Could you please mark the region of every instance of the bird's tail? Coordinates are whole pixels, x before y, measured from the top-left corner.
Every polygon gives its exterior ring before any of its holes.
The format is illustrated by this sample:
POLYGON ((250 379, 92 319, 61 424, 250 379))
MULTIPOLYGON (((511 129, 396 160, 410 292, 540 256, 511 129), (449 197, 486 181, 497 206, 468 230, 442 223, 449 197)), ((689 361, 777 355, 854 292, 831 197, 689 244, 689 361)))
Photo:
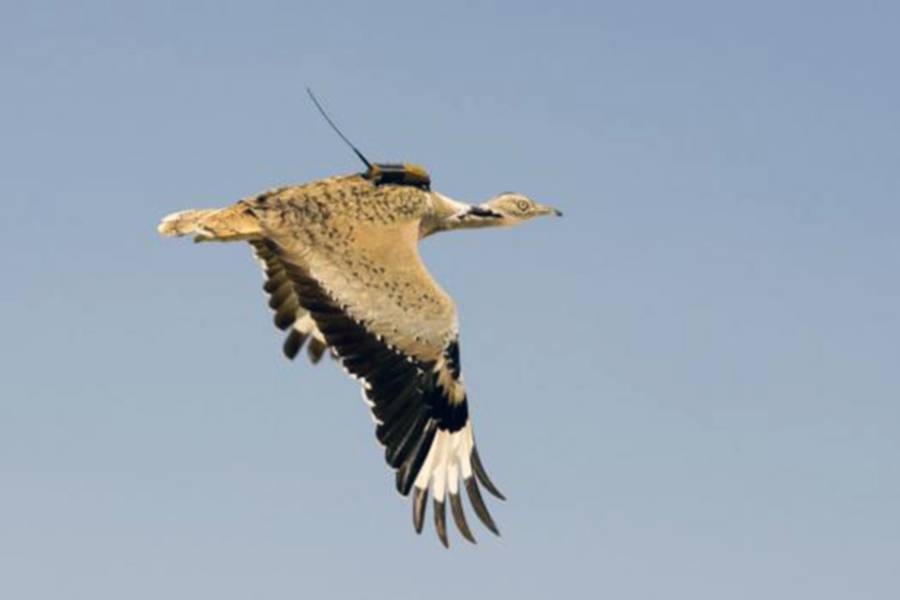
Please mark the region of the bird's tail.
POLYGON ((246 206, 239 203, 223 209, 211 209, 187 210, 173 213, 163 218, 158 227, 158 231, 161 235, 169 237, 177 237, 187 235, 194 235, 194 241, 233 241, 254 239, 261 235, 261 228, 258 220, 246 206))

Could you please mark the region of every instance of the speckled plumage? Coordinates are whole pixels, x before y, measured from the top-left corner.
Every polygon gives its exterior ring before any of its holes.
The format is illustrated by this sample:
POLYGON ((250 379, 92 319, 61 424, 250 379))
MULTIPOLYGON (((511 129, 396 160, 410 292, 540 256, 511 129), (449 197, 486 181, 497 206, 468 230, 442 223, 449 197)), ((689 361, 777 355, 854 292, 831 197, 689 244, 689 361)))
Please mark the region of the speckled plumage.
POLYGON ((243 201, 258 219, 264 235, 278 246, 283 257, 308 271, 357 320, 365 322, 370 331, 391 339, 394 346, 420 359, 435 360, 456 332, 456 315, 452 300, 427 274, 417 252, 423 218, 434 210, 435 194, 406 186, 376 186, 359 176, 324 179, 304 186, 277 189, 243 201))
POLYGON ((444 509, 445 495, 449 495, 454 520, 465 538, 474 541, 464 517, 459 499, 461 478, 477 515, 489 529, 498 533, 478 490, 477 480, 498 498, 502 496, 487 476, 475 447, 460 363, 457 315, 453 300, 429 275, 417 252, 419 239, 440 231, 513 224, 540 215, 560 213, 517 194, 503 194, 480 206, 469 206, 422 187, 398 184, 379 184, 360 174, 318 180, 304 185, 277 188, 243 199, 228 208, 179 212, 165 218, 158 228, 164 236, 194 235, 197 241, 249 241, 267 277, 265 287, 277 327, 288 332, 283 351, 292 359, 306 341, 315 363, 327 347, 349 373, 360 380, 377 425, 376 436, 385 447, 385 460, 396 470, 397 488, 404 496, 414 489, 413 518, 417 531, 421 529, 428 489, 434 493, 435 523, 441 541, 447 545, 444 509))

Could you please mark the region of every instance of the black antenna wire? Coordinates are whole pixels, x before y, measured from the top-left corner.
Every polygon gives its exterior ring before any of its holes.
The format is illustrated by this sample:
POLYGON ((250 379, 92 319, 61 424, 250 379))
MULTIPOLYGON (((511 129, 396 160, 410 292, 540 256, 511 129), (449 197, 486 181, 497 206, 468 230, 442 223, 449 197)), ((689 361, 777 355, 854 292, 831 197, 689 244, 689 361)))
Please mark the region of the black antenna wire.
POLYGON ((372 170, 372 165, 366 158, 344 134, 340 130, 331 119, 326 112, 317 99, 310 87, 307 87, 306 90, 309 96, 322 116, 331 127, 339 136, 354 152, 369 170, 372 170))

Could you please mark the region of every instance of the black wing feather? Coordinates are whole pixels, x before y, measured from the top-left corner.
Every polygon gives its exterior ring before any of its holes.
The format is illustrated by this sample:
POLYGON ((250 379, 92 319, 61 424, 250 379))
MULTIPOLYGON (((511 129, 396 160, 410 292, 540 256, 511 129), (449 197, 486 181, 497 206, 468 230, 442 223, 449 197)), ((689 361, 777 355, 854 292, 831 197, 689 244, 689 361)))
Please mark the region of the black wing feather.
MULTIPOLYGON (((263 264, 266 277, 263 289, 269 296, 268 306, 274 311, 273 322, 278 329, 288 332, 282 347, 284 355, 289 359, 294 359, 310 337, 308 333, 300 332, 292 326, 306 312, 302 307, 294 284, 270 242, 263 240, 249 240, 257 257, 263 264)), ((311 361, 314 365, 320 361, 327 348, 319 339, 311 338, 308 345, 308 353, 311 361)))

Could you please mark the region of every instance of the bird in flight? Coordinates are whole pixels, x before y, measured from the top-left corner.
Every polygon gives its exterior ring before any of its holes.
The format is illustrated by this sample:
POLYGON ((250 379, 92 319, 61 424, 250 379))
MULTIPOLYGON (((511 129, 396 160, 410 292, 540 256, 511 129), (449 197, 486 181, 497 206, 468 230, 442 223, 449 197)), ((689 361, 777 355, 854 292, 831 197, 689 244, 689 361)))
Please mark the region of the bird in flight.
POLYGON ((489 530, 500 535, 480 493, 479 484, 501 500, 503 496, 487 475, 476 448, 461 369, 457 311, 453 301, 427 271, 418 253, 418 241, 442 231, 514 225, 537 217, 562 213, 518 193, 503 193, 478 206, 461 203, 431 189, 430 177, 423 167, 406 164, 372 164, 338 131, 368 167, 365 172, 268 190, 221 209, 187 210, 167 215, 157 227, 162 236, 191 236, 198 242, 249 242, 262 268, 276 327, 286 332, 283 353, 292 360, 305 345, 314 364, 328 351, 361 385, 376 424, 376 437, 385 449, 385 460, 396 472, 396 487, 403 496, 412 495, 414 528, 422 530, 429 490, 432 496, 435 529, 443 545, 447 547, 446 500, 462 537, 475 543, 463 510, 459 488, 464 487, 475 513, 489 530))

